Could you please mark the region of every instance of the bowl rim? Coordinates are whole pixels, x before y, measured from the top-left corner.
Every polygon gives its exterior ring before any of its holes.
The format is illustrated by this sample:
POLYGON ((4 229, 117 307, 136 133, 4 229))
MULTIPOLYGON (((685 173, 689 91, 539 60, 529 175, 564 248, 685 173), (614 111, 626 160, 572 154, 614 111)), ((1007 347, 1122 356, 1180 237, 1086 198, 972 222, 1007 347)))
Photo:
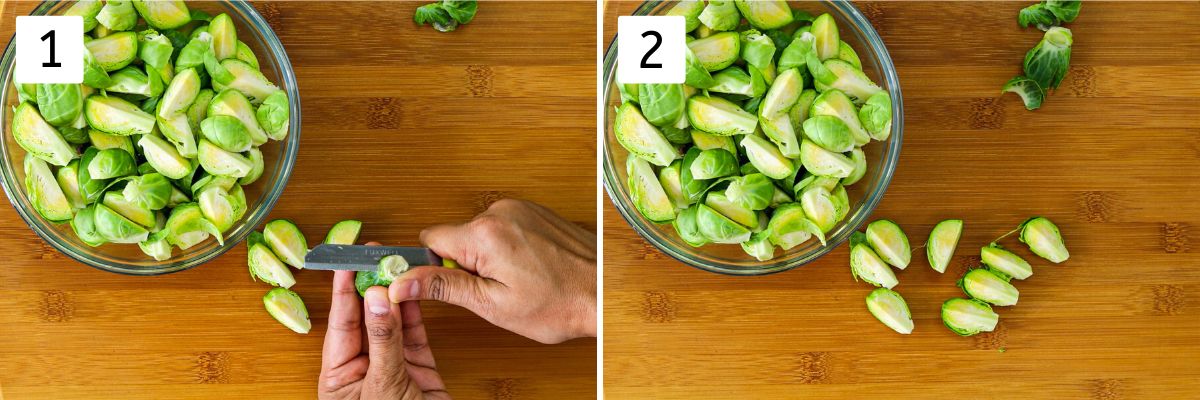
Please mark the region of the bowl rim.
MULTIPOLYGON (((289 133, 277 164, 277 179, 265 190, 266 198, 243 219, 243 229, 235 231, 226 238, 225 243, 180 260, 159 262, 151 267, 107 261, 94 258, 86 251, 79 251, 71 246, 54 239, 41 225, 44 219, 34 211, 20 207, 19 189, 9 187, 9 182, 20 184, 13 169, 8 167, 12 160, 5 154, 5 161, 0 162, 0 180, 10 204, 26 224, 44 241, 61 253, 80 263, 103 271, 133 276, 158 276, 188 270, 213 260, 237 246, 260 224, 265 220, 281 196, 290 179, 298 152, 301 127, 299 91, 291 62, 278 36, 258 11, 245 0, 218 0, 245 17, 244 23, 253 28, 255 38, 261 41, 265 48, 273 57, 281 85, 289 97, 289 133)), ((9 71, 0 78, 4 86, 0 89, 0 93, 7 93, 13 80, 12 66, 15 56, 15 33, 0 59, 0 65, 9 71)), ((67 2, 44 0, 29 15, 47 15, 53 8, 67 2)), ((6 143, 0 143, 0 147, 7 147, 6 143)))
MULTIPOLYGON (((865 42, 878 57, 879 71, 887 85, 889 94, 892 98, 892 123, 891 142, 878 185, 870 190, 863 204, 824 245, 814 251, 773 259, 774 263, 764 267, 748 268, 721 263, 707 263, 699 261, 663 242, 642 225, 632 206, 623 204, 619 194, 626 192, 624 186, 617 181, 616 166, 610 150, 606 117, 615 79, 615 68, 617 39, 615 33, 605 50, 601 74, 602 84, 598 95, 601 106, 600 140, 603 153, 604 185, 606 193, 618 212, 639 236, 670 257, 685 264, 704 271, 733 276, 762 276, 786 271, 805 265, 831 252, 849 239, 850 235, 864 224, 882 200, 897 167, 902 143, 904 122, 902 94, 898 76, 890 54, 878 33, 868 19, 850 1, 822 0, 827 4, 848 17, 860 30, 865 42)), ((647 15, 668 1, 650 0, 642 3, 631 15, 647 15)))

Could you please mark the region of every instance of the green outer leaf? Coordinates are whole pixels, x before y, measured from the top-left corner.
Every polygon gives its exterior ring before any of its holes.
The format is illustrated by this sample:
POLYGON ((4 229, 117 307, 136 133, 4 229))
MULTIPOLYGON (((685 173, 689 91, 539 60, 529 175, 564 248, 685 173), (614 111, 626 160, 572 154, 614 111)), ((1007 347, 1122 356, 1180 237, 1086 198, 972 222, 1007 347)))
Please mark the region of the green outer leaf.
POLYGON ((477 0, 443 0, 441 6, 449 15, 452 18, 460 24, 466 24, 472 21, 476 14, 477 10, 477 0))
POLYGON ((1027 110, 1037 110, 1042 104, 1045 97, 1045 92, 1036 81, 1022 76, 1016 76, 1008 81, 1002 88, 1002 93, 1009 92, 1014 93, 1020 96, 1027 110))
POLYGON ((1025 75, 1037 82, 1040 87, 1047 90, 1057 88, 1068 72, 1073 41, 1071 30, 1060 27, 1054 27, 1047 31, 1040 42, 1027 53, 1023 64, 1025 75))

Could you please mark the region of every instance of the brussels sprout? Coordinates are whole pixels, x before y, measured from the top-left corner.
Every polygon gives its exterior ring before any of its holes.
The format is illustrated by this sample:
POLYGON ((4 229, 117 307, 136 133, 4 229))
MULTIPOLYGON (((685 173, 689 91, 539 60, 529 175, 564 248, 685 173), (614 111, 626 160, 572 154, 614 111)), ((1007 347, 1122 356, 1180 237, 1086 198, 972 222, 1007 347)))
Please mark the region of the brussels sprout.
POLYGON ((286 327, 297 333, 306 334, 311 330, 311 322, 309 318, 308 312, 302 300, 298 294, 285 288, 278 287, 269 291, 263 298, 264 305, 268 313, 279 322, 286 327))
POLYGON ((740 244, 743 250, 749 255, 760 261, 766 261, 774 258, 775 246, 769 241, 769 232, 765 230, 751 235, 750 239, 740 244))
POLYGON ((1016 76, 1007 82, 1003 87, 1001 93, 1009 92, 1014 93, 1020 96, 1026 109, 1033 110, 1039 109, 1045 98, 1045 91, 1040 87, 1036 81, 1022 76, 1016 76))
POLYGON ((90 126, 110 134, 125 136, 136 134, 145 135, 150 134, 154 127, 155 120, 153 116, 143 111, 135 105, 118 97, 94 95, 87 98, 84 109, 85 115, 90 126))
MULTIPOLYGON (((268 138, 275 140, 282 140, 287 136, 290 124, 290 111, 287 94, 281 90, 269 95, 259 106, 256 111, 256 119, 268 138)), ((680 100, 678 106, 682 113, 676 117, 676 121, 681 117, 686 98, 680 100)))
POLYGON ((242 123, 236 118, 224 115, 218 115, 207 118, 201 122, 201 130, 204 138, 226 151, 236 153, 248 151, 252 146, 252 139, 242 123))
POLYGON ((940 221, 933 229, 926 244, 927 258, 931 267, 936 271, 941 273, 945 271, 954 253, 963 230, 963 221, 955 219, 940 221))
POLYGON ((705 204, 707 206, 735 222, 746 227, 754 227, 758 225, 759 217, 756 212, 748 208, 742 206, 727 198, 725 194, 721 192, 711 192, 706 195, 705 204))
POLYGON ((1009 281, 1009 277, 1001 273, 997 273, 988 269, 978 268, 967 271, 957 284, 971 298, 998 306, 1009 306, 1017 304, 1019 292, 1009 281))
POLYGON ((29 200, 37 212, 44 218, 52 222, 62 222, 73 219, 75 208, 61 188, 54 174, 47 163, 39 158, 27 153, 24 158, 25 185, 29 200))
POLYGON ((860 148, 856 147, 851 152, 850 158, 854 166, 854 168, 850 175, 842 179, 841 184, 844 186, 849 186, 854 184, 861 180, 865 175, 867 171, 867 163, 864 151, 860 148))
POLYGON ((70 126, 64 126, 59 128, 58 127, 60 133, 65 141, 70 144, 74 145, 87 144, 88 142, 88 133, 81 129, 70 126))
POLYGON ((721 136, 709 134, 698 129, 691 129, 690 132, 692 142, 698 150, 720 149, 724 149, 734 154, 737 154, 737 148, 732 136, 721 136))
POLYGON ((844 41, 840 41, 837 58, 846 62, 852 65, 857 69, 862 70, 861 60, 855 51, 849 44, 844 41))
POLYGON ((247 175, 239 179, 238 183, 241 185, 248 185, 258 180, 263 174, 265 167, 263 153, 257 148, 252 148, 243 154, 252 164, 252 168, 247 175))
POLYGON ((83 106, 83 96, 80 84, 39 84, 36 89, 38 110, 47 123, 54 126, 62 126, 72 122, 79 116, 83 106))
POLYGON ((775 46, 773 41, 768 37, 757 30, 752 29, 740 32, 740 37, 741 41, 740 46, 741 57, 749 65, 761 70, 773 69, 773 60, 775 52, 775 46))
POLYGON ((835 211, 835 216, 834 220, 838 222, 842 221, 849 213, 849 206, 850 208, 848 194, 844 186, 838 184, 831 192, 834 201, 835 211))
POLYGON ((850 176, 854 171, 855 166, 853 161, 842 154, 830 151, 825 149, 808 139, 803 139, 800 146, 801 160, 805 169, 813 174, 838 178, 844 178, 850 176))
POLYGON ((122 0, 106 0, 104 5, 96 17, 98 23, 113 31, 124 31, 132 29, 137 24, 137 15, 133 6, 130 1, 122 0))
POLYGON ((111 74, 110 86, 104 88, 106 92, 132 94, 149 97, 158 97, 164 88, 158 76, 148 75, 137 67, 132 65, 121 69, 111 74))
POLYGON ((755 116, 743 110, 735 104, 719 97, 712 97, 696 96, 689 99, 687 112, 691 125, 707 133, 722 136, 730 136, 736 134, 749 134, 753 133, 758 122, 755 116))
POLYGON ((78 167, 78 173, 77 180, 79 184, 81 194, 86 203, 92 203, 99 200, 108 183, 106 179, 93 179, 90 174, 89 170, 89 166, 94 158, 99 154, 100 150, 94 147, 88 147, 81 157, 78 167))
POLYGON ((198 204, 194 203, 183 203, 173 208, 167 220, 165 229, 169 231, 167 239, 169 243, 185 250, 206 240, 210 235, 223 245, 223 238, 221 233, 213 223, 205 219, 198 204))
POLYGON ((356 288, 361 296, 365 296, 366 290, 373 286, 380 286, 387 287, 401 274, 409 270, 410 266, 406 259, 402 256, 396 255, 389 255, 381 258, 378 266, 375 271, 359 271, 356 276, 355 282, 356 288))
POLYGON ((628 157, 626 163, 630 196, 639 212, 648 219, 655 222, 665 222, 675 218, 675 206, 657 178, 650 164, 638 157, 628 157))
POLYGON ((198 155, 197 143, 197 139, 186 115, 177 115, 169 117, 156 117, 157 125, 162 134, 175 148, 180 155, 186 158, 194 158, 198 155))
POLYGON ((1065 261, 1069 258, 1069 253, 1057 226, 1051 221, 1044 217, 1034 217, 1024 222, 1021 226, 1020 241, 1028 245, 1033 253, 1056 264, 1065 261))
POLYGON ((980 255, 982 262, 994 271, 1002 273, 1019 280, 1023 280, 1031 276, 1033 272, 1030 264, 1019 256, 1005 249, 994 243, 988 246, 982 247, 980 255))
POLYGON ((827 115, 815 115, 804 122, 802 131, 807 139, 824 149, 834 153, 841 153, 848 152, 854 149, 856 143, 845 123, 839 118, 827 115))
POLYGON ((817 96, 817 92, 812 89, 805 89, 800 94, 795 105, 787 112, 793 125, 793 130, 799 132, 801 129, 802 123, 809 118, 809 111, 817 96))
POLYGON ((220 187, 211 185, 200 192, 197 198, 199 206, 204 217, 215 225, 217 229, 222 232, 228 231, 238 219, 240 213, 245 207, 239 207, 237 202, 229 192, 220 187))
MULTIPOLYGON (((206 68, 205 62, 205 58, 212 54, 211 40, 212 42, 212 35, 208 34, 207 30, 201 31, 200 28, 193 32, 193 36, 184 47, 180 49, 175 61, 175 67, 180 71, 193 68, 198 69, 206 68)), ((215 65, 219 68, 219 62, 215 65)))
POLYGON ((98 21, 95 19, 105 4, 101 1, 97 0, 80 0, 70 6, 63 14, 65 16, 80 16, 83 20, 83 32, 87 33, 96 27, 98 21))
POLYGON ((1068 28, 1054 27, 1046 31, 1041 41, 1033 48, 1027 52, 1024 62, 1024 68, 1025 76, 1035 81, 1039 87, 1047 90, 1057 88, 1068 71, 1073 40, 1072 33, 1068 28))
POLYGON ((139 46, 138 51, 138 58, 142 60, 144 64, 162 72, 170 67, 171 57, 174 49, 170 41, 167 37, 152 29, 147 29, 138 33, 139 46))
POLYGON ((687 99, 682 84, 641 84, 638 90, 640 110, 647 121, 656 126, 663 126, 676 122, 683 114, 687 99))
POLYGON ((775 186, 773 191, 773 195, 769 205, 770 208, 775 208, 782 204, 792 202, 794 201, 788 193, 781 189, 777 186, 775 186))
POLYGON ((225 115, 234 117, 241 121, 251 138, 254 145, 260 145, 264 143, 268 140, 268 135, 258 124, 254 109, 251 103, 241 92, 234 90, 224 90, 215 95, 210 104, 207 111, 206 117, 211 117, 219 115, 225 115))
POLYGON ((695 160, 704 151, 697 147, 692 147, 685 155, 680 165, 680 181, 683 193, 691 205, 700 201, 704 193, 709 187, 710 181, 693 177, 691 171, 691 166, 695 160))
POLYGON ((989 332, 995 329, 998 322, 999 317, 988 304, 978 300, 957 298, 952 298, 943 303, 941 311, 943 323, 952 331, 962 336, 970 336, 982 332, 989 332))
POLYGON ((891 131, 891 102, 890 97, 887 92, 878 92, 870 97, 859 110, 858 115, 863 126, 873 139, 882 141, 887 139, 890 135, 891 131))
POLYGON ((739 168, 736 156, 729 152, 723 149, 711 149, 709 150, 703 150, 690 165, 691 174, 694 179, 710 179, 723 177, 733 175, 737 173, 739 168))
POLYGON ((237 183, 237 179, 229 176, 213 175, 206 175, 200 179, 197 180, 192 184, 191 189, 193 196, 197 196, 202 192, 211 187, 218 187, 225 191, 231 191, 237 183))
POLYGON ((144 135, 137 144, 141 147, 143 155, 147 161, 157 172, 170 179, 181 179, 190 175, 192 171, 192 167, 191 163, 177 152, 175 148, 159 137, 148 135, 144 135))
POLYGON ((639 103, 639 94, 640 84, 622 84, 618 81, 617 85, 621 98, 622 103, 628 102, 639 103))
POLYGON ((658 177, 659 181, 667 196, 677 209, 682 209, 687 208, 690 203, 686 195, 684 194, 680 177, 680 172, 681 160, 676 160, 670 165, 659 170, 658 177))
POLYGON ((860 232, 854 232, 851 236, 850 262, 852 275, 856 280, 860 279, 874 286, 890 289, 896 286, 899 282, 892 270, 877 254, 869 245, 864 234, 860 232))
POLYGON ((147 255, 158 261, 164 261, 171 258, 172 252, 172 248, 170 244, 166 239, 169 232, 165 230, 161 230, 151 235, 145 240, 138 243, 140 249, 147 255))
MULTIPOLYGON (((831 89, 822 93, 814 99, 809 111, 810 118, 821 116, 829 116, 837 118, 843 122, 854 141, 855 145, 861 146, 867 144, 873 136, 863 125, 860 119, 861 112, 856 109, 851 99, 845 94, 839 90, 831 89)), ((890 129, 890 101, 887 111, 887 123, 890 129)), ((886 93, 880 92, 882 94, 886 97, 886 93)), ((869 108, 865 104, 863 108, 869 108)))
POLYGON ((45 120, 32 103, 23 102, 14 109, 12 128, 12 134, 14 139, 27 153, 55 166, 65 166, 78 155, 74 147, 67 142, 58 131, 45 120))
POLYGON ((191 201, 188 195, 173 185, 170 196, 168 197, 167 208, 173 208, 181 204, 186 203, 191 201))
POLYGON ((259 280, 278 287, 289 288, 293 286, 296 282, 293 275, 286 265, 281 262, 269 248, 265 243, 250 243, 248 240, 248 251, 247 256, 248 265, 252 278, 259 280))
POLYGON ((867 225, 866 231, 866 239, 879 257, 887 263, 901 270, 905 269, 911 260, 911 249, 906 235, 897 224, 889 220, 877 220, 867 225))
POLYGON ((261 67, 258 60, 252 49, 244 42, 239 40, 236 45, 235 58, 248 64, 257 69, 261 67))
MULTIPOLYGON (((230 73, 233 79, 227 83, 222 83, 225 88, 237 90, 246 95, 253 104, 258 104, 264 101, 268 97, 281 89, 272 83, 255 67, 243 61, 236 59, 225 59, 219 64, 230 73)), ((216 88, 216 82, 213 87, 216 88)), ((215 80, 216 75, 213 75, 215 80)))
POLYGON ((712 92, 734 94, 753 98, 762 96, 766 89, 766 85, 761 75, 757 73, 753 73, 749 74, 736 66, 731 66, 712 75, 715 82, 708 90, 712 92))
POLYGON ((1047 10, 1049 10, 1060 22, 1073 22, 1077 17, 1080 11, 1082 2, 1077 0, 1046 0, 1044 3, 1047 10))
POLYGON ((694 204, 680 211, 675 219, 672 223, 678 234, 685 242, 694 247, 698 247, 707 244, 708 240, 699 230, 697 218, 700 204, 694 204))
POLYGON ((813 19, 810 31, 814 36, 816 55, 822 61, 838 57, 840 42, 838 28, 832 16, 828 14, 823 14, 813 19))
POLYGON ((222 13, 214 17, 209 24, 209 33, 213 36, 212 45, 214 54, 218 60, 223 60, 236 56, 237 38, 236 29, 231 18, 226 14, 222 13))
POLYGON ((94 179, 106 179, 123 177, 134 174, 137 170, 137 166, 132 154, 124 150, 118 149, 105 149, 98 152, 87 166, 90 177, 94 179))
POLYGON ((740 21, 741 16, 732 0, 709 0, 707 5, 698 17, 698 20, 705 26, 714 31, 730 31, 736 29, 740 21))
POLYGON ((898 333, 903 334, 910 334, 914 328, 914 324, 908 307, 905 301, 899 293, 887 288, 877 288, 870 293, 866 298, 866 304, 869 311, 881 322, 898 333))
POLYGON ((198 159, 202 167, 210 174, 227 176, 236 178, 240 178, 248 175, 254 166, 250 160, 240 154, 226 151, 206 139, 200 139, 198 146, 198 159))
POLYGON ((738 9, 750 24, 756 28, 764 30, 777 29, 792 23, 794 19, 793 13, 786 1, 780 0, 770 0, 766 1, 750 0, 736 0, 736 5, 738 9))
POLYGON ((818 226, 822 232, 830 232, 840 220, 840 206, 831 191, 824 187, 812 185, 805 189, 798 197, 798 199, 803 208, 808 219, 818 226))
POLYGON ((135 32, 120 32, 85 42, 85 46, 96 65, 107 72, 116 71, 129 65, 137 56, 138 41, 135 32))
POLYGON ((122 192, 124 199, 128 202, 149 210, 160 210, 166 206, 172 193, 173 186, 170 183, 164 176, 158 173, 149 173, 129 180, 122 192))
POLYGON ((803 78, 796 69, 788 69, 779 74, 775 82, 768 90, 759 109, 759 115, 769 119, 773 119, 787 114, 791 107, 795 105, 803 88, 803 78))
POLYGON ((185 113, 190 127, 193 132, 199 130, 199 123, 207 117, 207 112, 209 105, 215 96, 215 93, 210 89, 205 88, 199 91, 191 105, 186 109, 185 113))
POLYGON ((105 238, 101 236, 95 225, 95 215, 96 205, 90 205, 77 212, 71 222, 71 226, 77 237, 84 243, 92 247, 99 246, 107 242, 105 238))
POLYGON ((308 250, 305 238, 297 226, 289 220, 276 219, 265 224, 263 232, 265 240, 272 250, 281 260, 287 264, 300 269, 304 269, 304 258, 308 250))
POLYGON ((107 87, 111 82, 110 76, 103 66, 100 65, 85 44, 83 51, 83 74, 82 83, 87 86, 94 88, 100 88, 107 87))
POLYGON ((679 156, 678 150, 665 139, 660 131, 646 120, 639 109, 635 104, 627 102, 621 105, 617 112, 616 118, 614 122, 614 129, 619 143, 631 153, 656 165, 666 166, 679 156))
POLYGON ((844 61, 836 59, 831 59, 824 62, 823 66, 828 73, 820 76, 814 71, 814 78, 831 88, 839 90, 853 98, 855 103, 859 104, 877 93, 885 91, 869 79, 862 71, 857 69, 852 65, 844 61))
MULTIPOLYGON (((698 63, 707 71, 718 71, 727 68, 737 60, 740 54, 740 35, 735 32, 723 32, 687 43, 687 47, 691 50, 698 63)), ((713 7, 711 1, 709 7, 713 7)), ((700 18, 703 20, 703 13, 700 18)))
POLYGON ((826 244, 824 233, 806 216, 802 205, 798 203, 786 203, 778 206, 771 217, 766 231, 770 233, 770 239, 772 243, 781 247, 786 251, 816 236, 822 245, 826 244))
POLYGON ((761 173, 754 173, 739 177, 732 178, 729 185, 725 191, 725 197, 742 207, 752 210, 764 210, 770 205, 776 193, 776 188, 770 179, 761 173))
POLYGON ((157 218, 153 211, 139 205, 133 203, 126 200, 123 194, 117 191, 111 191, 104 194, 103 198, 101 203, 105 206, 131 221, 143 227, 149 228, 156 226, 157 218))
POLYGON ((184 1, 178 0, 167 1, 155 0, 134 0, 133 5, 148 25, 161 30, 178 28, 192 21, 191 15, 184 1))
MULTIPOLYGON (((685 47, 685 85, 701 89, 708 89, 716 83, 708 70, 704 67, 691 49, 685 47)), ((625 101, 625 96, 626 92, 622 89, 622 100, 625 101)), ((636 92, 632 100, 636 102, 636 92)), ((618 87, 625 87, 623 85, 618 87)))
MULTIPOLYGON (((690 130, 685 127, 683 128, 677 128, 673 126, 666 126, 668 127, 663 127, 661 131, 666 139, 671 143, 676 145, 683 144, 692 144, 690 130)), ((686 116, 682 115, 680 121, 683 121, 683 125, 688 125, 686 116)))
POLYGON ((199 93, 201 84, 200 79, 195 69, 190 68, 182 71, 174 77, 166 89, 158 105, 156 115, 159 117, 168 118, 184 112, 188 110, 196 100, 199 93))
POLYGON ((685 20, 685 33, 693 31, 700 25, 699 16, 705 8, 705 2, 701 0, 683 0, 676 3, 665 15, 670 16, 682 16, 685 20))
POLYGON ((760 126, 765 135, 778 147, 780 151, 785 157, 794 159, 800 157, 799 144, 799 139, 794 130, 789 114, 784 114, 774 119, 767 119, 760 117, 760 126))
POLYGON ((785 157, 778 149, 775 145, 762 138, 752 135, 747 135, 742 139, 741 143, 751 164, 765 175, 773 179, 784 179, 793 173, 795 167, 791 160, 785 157))
POLYGON ((55 173, 55 177, 59 187, 70 205, 72 210, 76 211, 84 208, 87 204, 81 193, 78 180, 78 171, 79 161, 76 160, 63 167, 59 168, 55 173))
POLYGON ((1037 3, 1021 10, 1018 16, 1018 23, 1021 27, 1026 28, 1032 25, 1044 31, 1057 24, 1057 19, 1054 13, 1049 10, 1043 3, 1037 3))
POLYGON ((344 220, 335 224, 329 231, 324 242, 326 244, 354 245, 358 240, 363 222, 356 220, 344 220))
POLYGON ((718 212, 707 205, 698 203, 697 207, 696 224, 699 232, 710 242, 728 244, 741 243, 749 240, 751 234, 750 230, 718 212))
POLYGON ((138 243, 146 240, 150 233, 142 226, 130 220, 103 204, 94 204, 94 227, 99 236, 109 243, 129 244, 138 243))

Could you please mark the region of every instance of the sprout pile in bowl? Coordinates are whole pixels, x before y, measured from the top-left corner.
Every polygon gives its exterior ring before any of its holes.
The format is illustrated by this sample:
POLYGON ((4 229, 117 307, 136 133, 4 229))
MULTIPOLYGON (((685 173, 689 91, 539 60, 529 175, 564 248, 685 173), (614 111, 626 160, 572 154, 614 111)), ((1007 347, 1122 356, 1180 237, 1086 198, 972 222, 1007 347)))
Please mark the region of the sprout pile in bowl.
MULTIPOLYGON (((83 84, 33 84, 14 82, 17 98, 11 118, 11 138, 25 153, 22 159, 26 200, 41 218, 53 224, 68 224, 76 240, 88 246, 134 245, 155 262, 173 259, 175 247, 185 252, 211 238, 224 248, 226 235, 251 210, 244 187, 263 178, 267 160, 259 146, 288 138, 293 113, 288 93, 266 77, 252 48, 239 38, 235 19, 225 12, 215 16, 188 7, 183 1, 127 2, 78 1, 62 13, 82 17, 85 25, 83 84)), ((13 199, 19 211, 24 202, 13 199)), ((286 180, 286 173, 271 178, 286 180)), ((57 243, 58 235, 46 238, 57 243)))
MULTIPOLYGON (((868 150, 875 141, 898 153, 898 143, 892 141, 893 93, 875 83, 867 74, 855 48, 839 37, 839 24, 829 12, 815 16, 781 1, 679 1, 665 13, 684 17, 687 34, 685 80, 683 84, 617 84, 621 101, 611 121, 613 137, 628 153, 625 159, 625 181, 628 199, 640 217, 654 224, 670 224, 676 237, 694 249, 714 244, 735 244, 756 262, 771 262, 781 248, 787 257, 789 250, 814 242, 829 247, 831 235, 851 213, 852 199, 847 189, 869 175, 868 150)), ((705 262, 691 252, 665 245, 647 228, 638 230, 671 255, 694 264, 705 262)), ((893 157, 882 181, 877 173, 869 184, 885 186, 895 162, 893 157)), ((872 205, 883 194, 881 188, 871 191, 872 205)), ((625 215, 639 229, 641 220, 625 215)), ((617 204, 625 199, 614 195, 617 204)))

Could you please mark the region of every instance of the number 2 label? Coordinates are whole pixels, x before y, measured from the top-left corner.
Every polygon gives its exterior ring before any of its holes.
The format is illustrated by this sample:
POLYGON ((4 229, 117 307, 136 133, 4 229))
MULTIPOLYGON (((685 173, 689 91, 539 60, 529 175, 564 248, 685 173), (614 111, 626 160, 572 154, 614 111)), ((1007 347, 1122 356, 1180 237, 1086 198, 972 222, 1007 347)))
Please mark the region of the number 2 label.
POLYGON ((18 16, 16 20, 16 36, 15 40, 16 50, 14 81, 21 83, 81 83, 83 76, 83 25, 82 16, 18 16))
POLYGON ((623 16, 618 18, 617 59, 617 80, 623 84, 636 83, 655 83, 676 84, 684 82, 685 45, 684 34, 685 19, 680 16, 623 16))

